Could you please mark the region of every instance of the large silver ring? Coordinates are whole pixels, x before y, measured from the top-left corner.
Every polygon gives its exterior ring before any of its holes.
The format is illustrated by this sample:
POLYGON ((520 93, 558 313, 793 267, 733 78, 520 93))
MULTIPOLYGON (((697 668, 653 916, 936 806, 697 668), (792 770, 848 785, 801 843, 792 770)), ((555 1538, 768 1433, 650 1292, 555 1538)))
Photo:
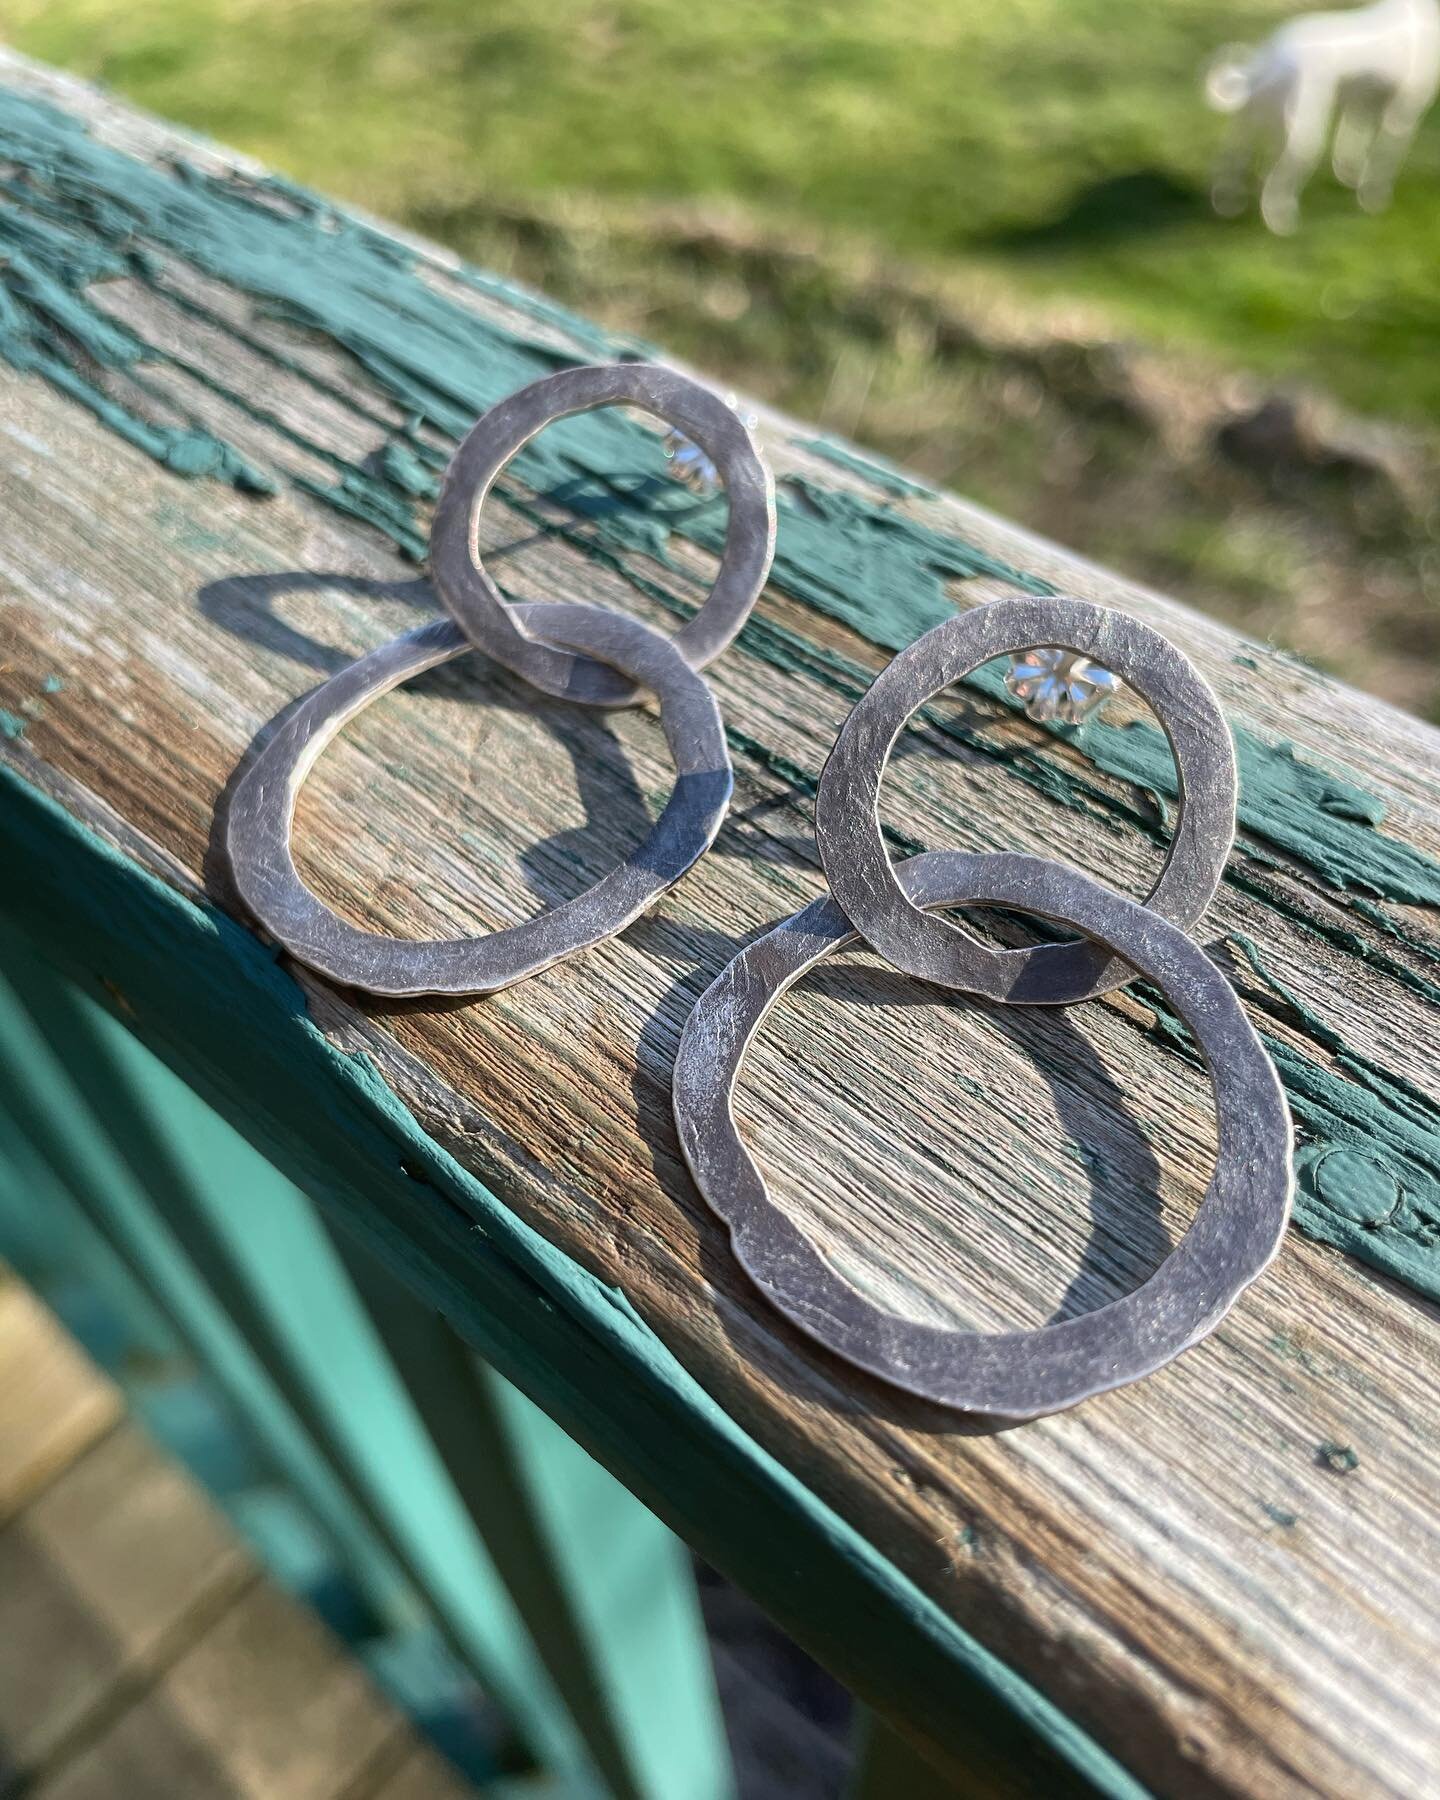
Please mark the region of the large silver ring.
POLYGON ((722 475, 729 502, 728 528, 716 580, 705 603, 673 639, 691 669, 701 669, 726 648, 740 630, 767 578, 774 550, 776 522, 773 480, 742 420, 719 396, 675 371, 646 363, 570 368, 529 385, 496 404, 480 418, 462 442, 449 465, 431 530, 429 557, 432 579, 443 604, 474 645, 549 695, 605 706, 632 705, 640 691, 614 669, 537 639, 522 628, 519 610, 507 606, 479 554, 478 527, 480 508, 504 464, 547 425, 568 416, 616 404, 633 405, 677 427, 702 447, 722 475))
POLYGON ((475 648, 457 625, 446 619, 419 628, 362 657, 312 691, 269 740, 236 784, 226 829, 227 851, 240 896, 265 929, 302 963, 337 982, 386 996, 461 995, 493 992, 620 932, 665 892, 713 842, 727 808, 734 781, 719 708, 705 680, 691 669, 673 642, 640 621, 585 605, 535 603, 514 608, 522 625, 544 632, 546 638, 615 668, 659 699, 661 724, 677 769, 676 787, 641 846, 588 891, 527 921, 483 937, 447 940, 404 940, 362 930, 339 918, 300 882, 290 845, 297 791, 327 743, 367 703, 403 682, 475 648))
POLYGON ((1099 941, 1159 987, 1197 1039, 1214 1084, 1218 1121, 1217 1166, 1190 1229, 1154 1274, 1133 1292, 1087 1314, 1034 1330, 981 1334, 905 1320, 868 1300, 841 1276, 773 1200, 735 1125, 731 1099, 747 1046, 779 996, 813 965, 860 936, 833 898, 821 898, 754 941, 727 966, 701 997, 684 1028, 674 1075, 674 1110, 682 1149, 702 1195, 728 1226, 737 1258, 768 1299, 816 1341, 902 1389, 936 1402, 992 1418, 1023 1419, 1053 1412, 1152 1372, 1207 1335, 1277 1252, 1291 1201, 1290 1120, 1276 1072, 1229 984, 1198 946, 1160 916, 1062 864, 1012 853, 980 855, 941 851, 910 858, 897 873, 908 903, 924 909, 985 902, 1043 915, 1099 941))
POLYGON ((879 790, 894 743, 910 714, 951 684, 996 656, 1043 646, 1061 646, 1079 652, 1121 677, 1149 703, 1169 740, 1178 771, 1179 805, 1172 842, 1146 904, 1175 926, 1187 928, 1199 921, 1219 885, 1234 836, 1237 782, 1233 743, 1216 698, 1192 662, 1153 629, 1126 614, 1078 599, 1055 597, 994 600, 944 621, 894 657, 847 718, 825 766, 817 793, 814 829, 832 894, 864 938, 897 969, 922 979, 1003 1001, 1061 1005, 1102 994, 1131 978, 1131 971, 1093 944, 1076 942, 1007 949, 989 947, 956 922, 926 915, 908 897, 884 847, 877 811, 879 790))

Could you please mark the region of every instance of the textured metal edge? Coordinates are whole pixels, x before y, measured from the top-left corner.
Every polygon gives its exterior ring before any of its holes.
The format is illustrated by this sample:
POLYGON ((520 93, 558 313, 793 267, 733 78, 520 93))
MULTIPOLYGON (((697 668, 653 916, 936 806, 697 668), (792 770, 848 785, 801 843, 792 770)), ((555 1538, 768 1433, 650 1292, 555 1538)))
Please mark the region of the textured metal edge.
POLYGON ((746 1048, 780 995, 815 964, 860 936, 832 898, 820 898, 748 946, 720 974, 697 1003, 683 1032, 674 1073, 673 1106, 682 1150, 702 1196, 728 1227, 737 1258, 767 1299, 820 1344, 903 1390, 968 1413, 1009 1420, 1042 1416, 1150 1374, 1210 1333, 1277 1252, 1288 1219, 1293 1185, 1290 1118, 1276 1071, 1229 984, 1200 948, 1160 916, 1063 865, 1026 856, 930 852, 909 860, 899 871, 909 901, 925 908, 984 902, 1039 914, 1094 937, 1159 986, 1194 1034, 1214 1082, 1219 1132, 1217 1166, 1190 1229, 1153 1275, 1133 1292, 1087 1314, 1034 1330, 981 1334, 906 1320, 871 1302, 844 1280, 774 1200, 735 1125, 731 1100, 746 1048))
POLYGON ((640 698, 640 689, 611 668, 530 636, 485 569, 479 552, 478 525, 482 504, 504 465, 546 426, 566 417, 615 404, 635 406, 681 429, 712 458, 722 478, 729 503, 728 527, 715 582, 704 604, 673 638, 689 666, 701 669, 725 649, 743 625, 765 583, 775 553, 776 513, 773 479, 741 417, 719 396, 680 372, 652 364, 624 363, 566 369, 517 391, 487 411, 462 441, 448 467, 432 525, 429 552, 430 573, 441 602, 475 645, 549 695, 597 705, 628 705, 640 698))
POLYGON ((850 712, 822 773, 815 809, 816 840, 832 893, 869 944, 904 973, 1000 1001, 1060 1005, 1099 995, 1131 979, 1126 967, 1086 942, 1003 949, 987 946, 957 922, 928 917, 909 901, 885 850, 877 811, 880 788, 895 740, 914 711, 975 668, 1000 655, 1043 646, 1068 647, 1114 671, 1150 703, 1172 748, 1179 777, 1179 807, 1171 844, 1145 903, 1176 926, 1188 928, 1199 922, 1219 886, 1235 831, 1238 780, 1233 744, 1216 696, 1188 658, 1151 627, 1128 614, 1064 596, 995 600, 942 622, 894 658, 850 712))
POLYGON ((361 658, 311 692, 275 731, 236 784, 225 829, 226 851, 240 896, 262 926, 300 962, 338 983, 389 997, 482 994, 505 987, 624 930, 682 876, 714 841, 728 806, 734 779, 718 704, 703 678, 690 668, 673 642, 639 621, 580 604, 536 604, 516 608, 522 623, 613 667, 658 696, 661 724, 676 765, 676 784, 660 816, 636 851, 584 893, 520 924, 477 938, 405 940, 359 929, 338 917, 303 885, 295 866, 290 844, 297 791, 328 742, 369 702, 403 682, 474 648, 457 625, 445 619, 406 634, 361 658))

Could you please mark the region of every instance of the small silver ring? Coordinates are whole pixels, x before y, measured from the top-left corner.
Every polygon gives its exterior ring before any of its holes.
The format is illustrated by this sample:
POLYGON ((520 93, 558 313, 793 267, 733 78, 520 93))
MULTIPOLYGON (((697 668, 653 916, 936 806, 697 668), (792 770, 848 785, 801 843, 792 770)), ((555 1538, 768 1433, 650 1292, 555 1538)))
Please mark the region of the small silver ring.
POLYGON ((877 810, 880 786, 897 736, 914 710, 993 657, 1048 645, 1080 652, 1119 676, 1150 704, 1169 742, 1177 766, 1179 806, 1171 844, 1145 903, 1174 925, 1187 929, 1199 921, 1218 888, 1234 836, 1237 782, 1233 745, 1216 697, 1189 659, 1150 627, 1129 615, 1079 599, 1052 597, 993 600, 943 622, 894 657, 847 718, 823 771, 814 812, 817 843, 832 894, 871 946, 898 969, 915 977, 1005 1002, 1063 1005, 1102 994, 1131 979, 1131 971, 1093 944, 1074 942, 1005 949, 987 946, 960 924, 923 914, 908 898, 884 847, 877 810))
POLYGON ((871 1302, 849 1284, 774 1201, 734 1122, 732 1096, 747 1047, 775 1002, 807 969, 860 936, 832 898, 824 896, 775 927, 736 956, 700 998, 683 1031, 674 1074, 674 1110, 682 1150, 703 1197, 728 1226, 737 1258, 768 1299, 810 1336, 848 1360, 912 1394, 975 1414, 1015 1420, 1048 1414, 1153 1372, 1210 1332, 1277 1252, 1289 1214, 1292 1188, 1290 1119, 1277 1074, 1229 983, 1198 946, 1162 917, 1064 865, 1013 853, 983 855, 938 851, 912 857, 898 871, 908 901, 922 909, 981 902, 1037 913, 1098 940, 1159 986, 1196 1038, 1214 1082, 1219 1150, 1212 1178, 1189 1230, 1159 1268, 1136 1290, 1091 1312, 1034 1330, 982 1334, 907 1320, 871 1302))
POLYGON ((267 742, 235 787, 226 828, 226 847, 239 893, 260 924, 300 962, 338 983, 388 997, 479 994, 496 991, 622 931, 683 875, 713 842, 727 809, 734 780, 718 704, 703 678, 691 669, 672 641, 640 621, 582 604, 531 604, 515 607, 521 623, 544 632, 547 638, 613 666, 659 698, 661 726, 677 767, 676 787, 643 842, 625 861, 582 894, 524 922, 482 937, 444 940, 407 940, 365 931, 342 920, 302 884, 294 863, 290 843, 297 791, 327 744, 349 719, 390 688, 475 648, 456 624, 444 619, 412 631, 361 657, 310 693, 267 742))
POLYGON ((679 428, 708 454, 723 479, 729 502, 728 528, 715 582, 704 604, 673 639, 691 669, 702 669, 734 640, 765 584, 774 552, 776 520, 773 480, 741 418, 721 398, 688 377, 656 365, 635 363, 571 368, 535 382, 500 401, 479 419, 459 446, 447 470, 431 530, 429 557, 432 580, 445 608, 475 646, 549 695, 601 706, 633 705, 641 691, 610 667, 579 657, 527 634, 483 566, 478 541, 479 510, 503 466, 547 425, 566 417, 615 404, 633 405, 679 428))

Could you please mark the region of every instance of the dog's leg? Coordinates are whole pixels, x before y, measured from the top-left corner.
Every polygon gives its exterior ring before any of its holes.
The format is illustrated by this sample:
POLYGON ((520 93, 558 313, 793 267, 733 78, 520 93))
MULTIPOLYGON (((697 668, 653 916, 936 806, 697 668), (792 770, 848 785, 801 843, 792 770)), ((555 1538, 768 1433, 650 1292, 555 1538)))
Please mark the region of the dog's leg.
POLYGON ((1380 108, 1373 96, 1355 96, 1341 102, 1332 151, 1332 163, 1335 176, 1341 184, 1353 190, 1359 190, 1380 128, 1380 108))
POLYGON ((1360 204, 1368 213, 1383 210, 1391 198, 1394 182, 1433 94, 1420 94, 1402 89, 1393 96, 1383 110, 1357 188, 1360 204))
POLYGON ((1298 223, 1298 200, 1323 151, 1334 100, 1334 83, 1303 74, 1287 97, 1284 114, 1285 136, 1281 151, 1261 190, 1261 215, 1270 230, 1282 236, 1294 231, 1298 223))

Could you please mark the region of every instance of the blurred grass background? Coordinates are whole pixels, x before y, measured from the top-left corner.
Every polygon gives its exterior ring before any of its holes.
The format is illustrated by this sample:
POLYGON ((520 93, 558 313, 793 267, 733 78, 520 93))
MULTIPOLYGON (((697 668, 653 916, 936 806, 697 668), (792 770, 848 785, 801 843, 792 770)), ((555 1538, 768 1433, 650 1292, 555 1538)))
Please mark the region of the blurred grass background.
POLYGON ((1440 716, 1440 526, 1432 499, 1440 386, 1440 110, 1424 126, 1388 213, 1371 218, 1323 171, 1305 196, 1299 235, 1273 239, 1253 217, 1222 222, 1208 209, 1208 173, 1222 129, 1199 91, 1204 63, 1228 40, 1256 42, 1298 8, 1266 0, 1039 0, 965 6, 957 0, 733 0, 724 6, 629 0, 7 0, 5 32, 18 49, 105 82, 142 105, 241 148, 301 180, 419 229, 908 463, 1099 559, 1170 589, 1422 711, 1440 716))

